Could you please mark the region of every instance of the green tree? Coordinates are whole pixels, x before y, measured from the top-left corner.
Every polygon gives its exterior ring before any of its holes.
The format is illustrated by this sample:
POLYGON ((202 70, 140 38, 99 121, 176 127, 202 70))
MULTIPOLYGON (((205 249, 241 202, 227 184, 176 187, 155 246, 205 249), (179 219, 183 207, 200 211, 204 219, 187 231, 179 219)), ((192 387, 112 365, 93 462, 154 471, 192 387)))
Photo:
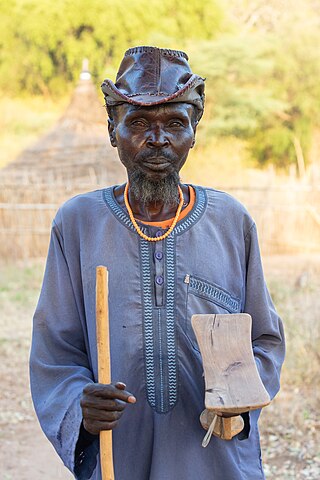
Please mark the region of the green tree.
POLYGON ((58 93, 67 88, 69 84, 77 80, 83 57, 90 59, 90 69, 94 77, 101 80, 106 65, 117 65, 126 48, 139 44, 147 44, 157 31, 161 32, 162 46, 183 45, 187 38, 207 39, 214 38, 223 23, 223 12, 218 0, 192 0, 188 2, 181 0, 159 2, 155 0, 123 0, 119 2, 108 0, 76 0, 40 0, 0 0, 0 14, 2 21, 2 28, 0 32, 0 89, 5 92, 58 93))
POLYGON ((316 29, 298 31, 297 27, 287 31, 287 35, 279 37, 269 33, 250 32, 251 34, 222 36, 216 40, 203 44, 198 55, 192 55, 195 70, 207 77, 207 92, 206 123, 201 136, 206 139, 211 135, 220 136, 234 136, 246 140, 251 156, 261 165, 272 163, 284 169, 291 163, 297 163, 300 174, 304 174, 305 166, 308 161, 308 151, 313 132, 320 124, 320 88, 318 80, 320 73, 320 57, 318 53, 320 34, 316 29))
POLYGON ((283 114, 287 103, 274 96, 268 81, 273 73, 274 63, 271 57, 272 44, 268 43, 262 35, 252 35, 244 37, 233 35, 221 36, 217 41, 202 44, 200 51, 193 62, 194 69, 207 77, 206 96, 207 100, 206 113, 207 120, 205 132, 207 136, 213 134, 217 136, 235 136, 240 138, 249 139, 253 137, 263 122, 283 114))

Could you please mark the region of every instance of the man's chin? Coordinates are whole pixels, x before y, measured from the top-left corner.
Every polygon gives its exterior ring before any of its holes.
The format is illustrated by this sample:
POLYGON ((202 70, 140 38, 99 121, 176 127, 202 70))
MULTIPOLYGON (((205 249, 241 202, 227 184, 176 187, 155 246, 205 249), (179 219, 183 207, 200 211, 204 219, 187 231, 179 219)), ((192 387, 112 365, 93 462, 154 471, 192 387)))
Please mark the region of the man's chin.
POLYGON ((141 202, 146 204, 151 203, 158 202, 166 204, 174 204, 179 202, 178 187, 180 180, 178 172, 169 173, 164 171, 152 171, 152 175, 140 170, 130 175, 129 179, 130 181, 130 190, 136 199, 141 202))
POLYGON ((153 171, 152 174, 146 173, 144 173, 145 179, 151 183, 155 183, 156 184, 159 180, 164 181, 165 181, 166 178, 170 177, 171 173, 169 173, 165 171, 153 171))

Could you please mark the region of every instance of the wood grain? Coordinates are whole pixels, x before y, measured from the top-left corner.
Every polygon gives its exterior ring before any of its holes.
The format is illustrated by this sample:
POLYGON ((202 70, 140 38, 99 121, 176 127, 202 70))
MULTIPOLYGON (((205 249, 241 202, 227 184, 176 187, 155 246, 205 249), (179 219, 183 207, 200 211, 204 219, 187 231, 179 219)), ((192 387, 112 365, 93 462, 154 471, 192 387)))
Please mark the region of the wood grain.
MULTIPOLYGON (((99 383, 107 384, 111 384, 110 354, 109 333, 108 300, 108 272, 106 267, 102 266, 98 266, 96 269, 96 318, 97 340, 98 364, 98 377, 99 383)), ((114 480, 113 458, 112 447, 112 430, 100 431, 100 457, 102 476, 102 480, 114 480)))
MULTIPOLYGON (((252 320, 250 315, 243 313, 239 314, 220 314, 192 315, 192 325, 200 348, 205 376, 205 405, 207 409, 225 413, 231 412, 240 414, 247 411, 264 407, 270 403, 270 398, 260 378, 253 355, 251 340, 251 330, 252 320)), ((227 435, 230 429, 228 423, 225 427, 227 435)))
MULTIPOLYGON (((244 421, 240 415, 235 417, 232 417, 228 419, 217 416, 213 432, 214 435, 224 440, 230 440, 234 436, 241 432, 244 427, 244 421), (225 426, 226 421, 230 421, 230 432, 225 426), (229 436, 228 439, 225 434, 227 429, 229 436)), ((206 430, 208 430, 210 425, 214 419, 216 415, 214 411, 206 409, 200 414, 200 420, 202 427, 206 430)))

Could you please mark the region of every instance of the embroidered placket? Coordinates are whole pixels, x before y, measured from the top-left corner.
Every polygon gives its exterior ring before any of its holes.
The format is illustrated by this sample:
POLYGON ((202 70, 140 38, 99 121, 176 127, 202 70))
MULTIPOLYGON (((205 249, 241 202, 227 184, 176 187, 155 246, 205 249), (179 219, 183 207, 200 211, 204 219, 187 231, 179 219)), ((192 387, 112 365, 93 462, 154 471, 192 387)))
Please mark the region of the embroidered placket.
POLYGON ((144 342, 146 382, 146 388, 148 401, 151 407, 159 413, 165 413, 175 406, 178 396, 177 392, 178 386, 177 379, 178 375, 176 334, 175 325, 175 245, 174 235, 170 235, 167 239, 156 246, 143 239, 140 240, 140 246, 142 273, 144 317, 144 342), (152 295, 153 289, 151 285, 154 277, 154 295, 152 295), (159 283, 158 279, 164 280, 159 283))
MULTIPOLYGON (((192 212, 176 226, 173 232, 163 241, 159 242, 160 246, 156 248, 149 242, 141 238, 138 239, 140 247, 141 283, 141 289, 143 313, 143 331, 145 366, 146 393, 149 404, 157 413, 165 413, 174 407, 178 399, 178 367, 176 329, 175 323, 176 297, 176 237, 190 228, 201 218, 206 206, 206 193, 201 187, 194 187, 196 192, 196 201, 192 212), (157 252, 163 255, 160 262, 155 256, 157 252)), ((118 220, 134 234, 138 236, 132 223, 126 211, 122 209, 115 200, 112 187, 103 190, 104 201, 118 220)), ((142 230, 148 235, 152 234, 145 225, 142 230)))

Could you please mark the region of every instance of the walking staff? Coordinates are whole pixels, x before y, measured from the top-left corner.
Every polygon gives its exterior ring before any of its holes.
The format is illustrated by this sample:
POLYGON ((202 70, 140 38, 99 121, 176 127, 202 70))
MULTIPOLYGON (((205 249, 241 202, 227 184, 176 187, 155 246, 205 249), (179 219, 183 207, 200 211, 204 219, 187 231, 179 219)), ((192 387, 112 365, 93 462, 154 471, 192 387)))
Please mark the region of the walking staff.
MULTIPOLYGON (((98 381, 102 384, 111 384, 110 358, 109 331, 108 304, 108 272, 105 266, 98 266, 96 269, 96 317, 97 339, 98 365, 98 381)), ((112 430, 102 430, 100 433, 100 456, 102 476, 102 480, 114 480, 112 445, 112 430)))

